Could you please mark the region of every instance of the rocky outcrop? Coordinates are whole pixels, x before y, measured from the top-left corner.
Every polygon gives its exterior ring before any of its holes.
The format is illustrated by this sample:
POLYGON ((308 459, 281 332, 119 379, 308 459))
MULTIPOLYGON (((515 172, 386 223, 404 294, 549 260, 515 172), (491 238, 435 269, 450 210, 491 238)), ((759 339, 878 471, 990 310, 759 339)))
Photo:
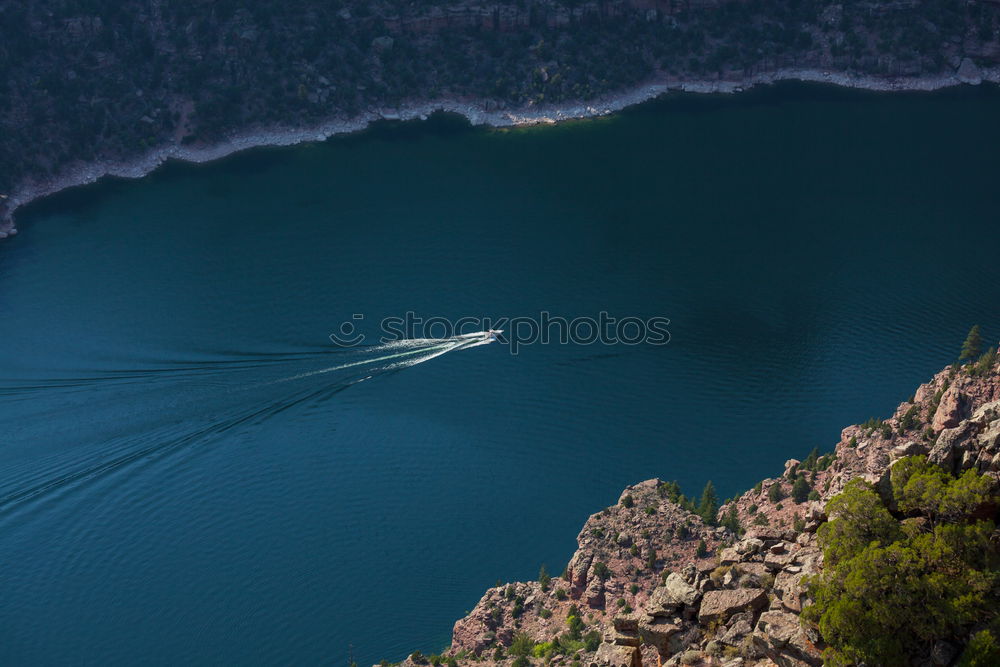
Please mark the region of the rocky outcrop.
MULTIPOLYGON (((571 653, 554 655, 551 664, 579 662, 589 667, 698 664, 756 666, 814 666, 822 664, 823 641, 816 629, 802 623, 798 614, 810 603, 805 579, 822 571, 823 559, 815 533, 827 518, 823 506, 852 479, 860 476, 875 484, 888 484, 890 465, 903 457, 922 454, 956 474, 971 468, 1000 478, 1000 364, 983 374, 973 375, 969 367, 945 369, 921 387, 887 419, 844 428, 833 453, 787 461, 780 477, 766 480, 719 510, 722 517, 733 509, 745 530, 740 537, 724 528, 713 527, 664 497, 665 486, 656 478, 625 488, 617 504, 589 517, 577 539, 578 545, 562 577, 544 587, 538 582, 506 584, 489 590, 468 616, 455 623, 450 654, 476 656, 480 662, 509 664, 514 658, 508 652, 516 633, 524 632, 539 643, 570 637, 570 646, 584 645, 571 653), (809 484, 811 498, 800 502, 791 496, 792 480, 801 475, 809 484), (701 540, 706 545, 702 556, 697 546, 701 540)), ((953 664, 958 652, 953 644, 941 642, 933 647, 932 664, 953 664)))
POLYGON ((698 619, 699 623, 725 622, 735 614, 742 611, 756 611, 767 605, 767 596, 765 590, 761 588, 739 588, 741 589, 711 591, 705 594, 703 601, 699 608, 698 619))
POLYGON ((950 428, 956 426, 961 420, 964 400, 964 396, 957 386, 952 386, 947 389, 942 396, 938 407, 934 415, 932 422, 932 428, 935 432, 939 432, 946 428, 950 428))

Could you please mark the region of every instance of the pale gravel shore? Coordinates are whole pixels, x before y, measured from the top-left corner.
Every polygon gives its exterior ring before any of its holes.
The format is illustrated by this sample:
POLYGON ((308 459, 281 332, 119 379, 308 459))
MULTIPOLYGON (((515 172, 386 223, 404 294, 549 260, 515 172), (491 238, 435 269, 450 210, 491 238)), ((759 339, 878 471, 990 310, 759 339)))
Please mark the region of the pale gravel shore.
MULTIPOLYGON (((33 201, 69 188, 94 182, 104 177, 142 178, 170 159, 198 163, 213 161, 250 148, 272 146, 287 146, 305 142, 323 141, 334 135, 361 131, 374 121, 384 119, 412 120, 426 117, 436 111, 456 113, 468 119, 471 124, 504 127, 552 123, 566 120, 603 116, 652 99, 671 91, 699 93, 736 93, 755 86, 787 81, 813 82, 878 91, 931 91, 967 83, 956 74, 890 79, 807 69, 785 69, 753 76, 739 81, 695 81, 671 80, 646 84, 620 94, 585 103, 507 110, 487 111, 483 103, 446 100, 409 105, 396 109, 374 109, 351 119, 335 118, 310 128, 288 129, 280 128, 260 129, 238 134, 217 144, 198 147, 171 144, 157 148, 133 160, 91 163, 69 168, 56 177, 28 184, 10 194, 5 218, 0 221, 0 238, 17 234, 12 215, 17 209, 33 201)), ((982 80, 1000 84, 1000 68, 980 70, 982 80)))

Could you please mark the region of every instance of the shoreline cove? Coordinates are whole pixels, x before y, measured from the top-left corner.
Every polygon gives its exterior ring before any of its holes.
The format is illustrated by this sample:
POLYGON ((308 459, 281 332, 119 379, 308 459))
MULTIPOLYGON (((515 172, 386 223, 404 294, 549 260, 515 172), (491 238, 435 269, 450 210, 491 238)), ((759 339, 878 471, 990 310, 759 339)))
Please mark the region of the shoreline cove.
POLYGON ((533 108, 488 111, 483 100, 469 101, 450 99, 404 105, 393 109, 373 109, 352 118, 334 118, 310 128, 260 128, 239 133, 218 143, 206 146, 163 145, 133 159, 80 164, 48 179, 25 184, 6 198, 6 208, 0 221, 0 240, 18 234, 13 215, 18 209, 35 201, 71 188, 94 183, 105 177, 136 179, 144 177, 169 160, 193 163, 208 163, 251 148, 290 146, 310 142, 322 142, 334 136, 364 131, 372 123, 380 120, 421 121, 437 111, 462 115, 472 126, 518 127, 605 116, 650 101, 670 92, 713 94, 734 94, 759 86, 791 81, 834 85, 841 87, 883 92, 930 92, 963 84, 978 85, 983 82, 1000 84, 1000 68, 982 68, 974 80, 956 73, 925 77, 882 78, 810 69, 787 69, 764 73, 736 81, 692 81, 675 79, 648 83, 615 95, 599 98, 589 103, 581 102, 533 108))

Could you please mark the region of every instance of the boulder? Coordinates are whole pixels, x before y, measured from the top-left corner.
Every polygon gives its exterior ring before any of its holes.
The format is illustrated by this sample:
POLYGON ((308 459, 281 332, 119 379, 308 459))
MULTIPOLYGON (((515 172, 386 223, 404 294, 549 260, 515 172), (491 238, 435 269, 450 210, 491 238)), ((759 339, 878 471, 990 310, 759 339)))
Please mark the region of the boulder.
POLYGON ((753 629, 750 623, 747 620, 741 619, 732 624, 721 636, 720 639, 723 643, 734 646, 738 646, 742 643, 743 639, 751 634, 753 629))
POLYGON ((754 563, 740 563, 734 566, 730 572, 733 573, 733 579, 738 582, 740 586, 760 587, 764 576, 769 573, 764 563, 754 563))
POLYGON ((794 660, 817 666, 822 664, 820 653, 808 638, 802 628, 797 615, 782 611, 768 611, 761 614, 753 636, 754 643, 772 660, 780 665, 795 664, 794 660))
POLYGON ((644 643, 653 645, 661 652, 668 652, 671 639, 681 631, 681 626, 678 619, 667 619, 659 616, 648 621, 639 622, 639 634, 644 643))
POLYGON ((767 547, 784 539, 784 532, 778 528, 769 526, 762 526, 752 525, 747 530, 747 538, 753 538, 762 543, 762 548, 767 547))
POLYGON ((640 651, 637 647, 616 645, 617 644, 602 643, 595 654, 593 660, 589 663, 590 667, 641 667, 641 662, 640 651))
POLYGON ((734 548, 727 548, 720 551, 719 556, 719 561, 720 565, 730 565, 739 562, 741 559, 741 554, 734 548))
POLYGON ((747 610, 757 610, 763 608, 767 603, 767 595, 763 588, 743 588, 730 590, 710 591, 704 595, 699 611, 698 618, 699 623, 707 623, 718 620, 726 621, 733 614, 747 610))
POLYGON ((795 613, 800 613, 802 609, 802 605, 807 593, 802 585, 802 580, 804 575, 800 572, 794 573, 786 570, 778 573, 775 578, 774 587, 775 594, 779 597, 784 608, 795 613))
POLYGON ((759 552, 764 548, 764 543, 762 540, 754 538, 747 538, 736 543, 733 548, 738 554, 745 555, 754 554, 759 552))
POLYGON ((890 460, 894 462, 899 459, 909 456, 928 454, 928 448, 922 443, 914 441, 910 441, 893 448, 890 452, 890 460))
POLYGON ((931 426, 935 432, 939 432, 947 428, 951 428, 957 426, 961 420, 964 400, 964 396, 957 386, 952 386, 942 394, 940 402, 932 420, 931 426))
POLYGON ((664 582, 664 586, 657 590, 663 592, 669 599, 680 605, 692 606, 696 604, 701 596, 701 594, 696 587, 686 582, 681 576, 676 573, 671 573, 664 582))
POLYGON ((773 572, 779 571, 791 563, 795 560, 795 554, 788 553, 780 554, 776 554, 768 553, 765 557, 764 564, 767 569, 773 572))

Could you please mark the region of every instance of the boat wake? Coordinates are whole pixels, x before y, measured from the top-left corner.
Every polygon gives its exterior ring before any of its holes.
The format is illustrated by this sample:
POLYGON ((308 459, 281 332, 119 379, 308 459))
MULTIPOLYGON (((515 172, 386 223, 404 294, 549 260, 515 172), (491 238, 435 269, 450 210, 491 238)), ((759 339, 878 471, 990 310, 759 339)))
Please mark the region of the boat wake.
POLYGON ((125 469, 203 444, 237 429, 248 429, 289 409, 317 405, 353 385, 426 362, 446 354, 491 343, 495 338, 486 331, 440 339, 408 339, 363 347, 170 364, 146 368, 92 373, 87 376, 5 381, 0 387, 0 429, 11 461, 0 475, 0 513, 5 514, 20 506, 72 489, 125 469))

